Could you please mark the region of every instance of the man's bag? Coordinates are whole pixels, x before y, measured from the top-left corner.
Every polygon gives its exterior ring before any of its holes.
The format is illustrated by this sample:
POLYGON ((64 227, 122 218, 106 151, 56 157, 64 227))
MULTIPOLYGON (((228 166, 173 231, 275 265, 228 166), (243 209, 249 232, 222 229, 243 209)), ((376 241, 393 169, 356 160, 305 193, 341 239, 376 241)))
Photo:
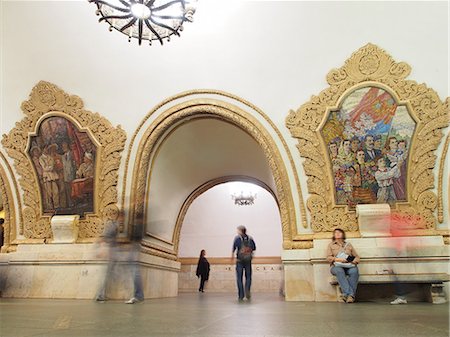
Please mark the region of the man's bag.
POLYGON ((245 263, 249 262, 252 260, 253 254, 253 249, 251 243, 251 238, 248 236, 242 237, 241 235, 241 246, 238 252, 237 257, 240 262, 245 263))

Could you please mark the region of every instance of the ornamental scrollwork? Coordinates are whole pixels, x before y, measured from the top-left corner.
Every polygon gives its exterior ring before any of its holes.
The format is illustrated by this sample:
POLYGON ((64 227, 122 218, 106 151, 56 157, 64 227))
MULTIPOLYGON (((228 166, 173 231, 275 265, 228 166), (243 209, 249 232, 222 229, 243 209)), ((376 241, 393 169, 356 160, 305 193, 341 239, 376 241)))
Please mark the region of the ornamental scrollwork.
MULTIPOLYGON (((80 97, 73 95, 69 95, 52 83, 40 81, 32 90, 28 100, 22 103, 21 108, 25 116, 8 134, 3 135, 2 144, 8 154, 14 161, 15 170, 20 177, 19 183, 23 193, 23 207, 22 212, 24 227, 23 235, 29 239, 48 239, 52 237, 52 233, 50 225, 51 216, 43 213, 43 201, 41 197, 39 181, 34 164, 29 154, 30 141, 31 137, 37 134, 40 123, 48 119, 57 117, 65 119, 72 123, 89 134, 95 140, 97 156, 93 170, 95 204, 93 212, 89 212, 79 221, 79 237, 80 241, 92 239, 102 233, 104 220, 117 219, 119 212, 117 205, 118 198, 117 194, 118 172, 122 152, 124 148, 126 139, 126 133, 120 126, 115 127, 105 118, 96 113, 84 109, 84 104, 80 97)), ((92 158, 92 153, 85 154, 86 158, 92 158)))
MULTIPOLYGON (((337 149, 330 148, 333 142, 342 148, 340 165, 345 164, 345 151, 351 147, 351 141, 341 137, 334 141, 326 133, 326 127, 334 128, 337 133, 346 134, 343 125, 338 123, 328 125, 334 114, 349 119, 356 111, 360 116, 369 114, 369 109, 375 109, 369 121, 360 119, 350 126, 356 128, 364 124, 379 122, 375 112, 383 107, 390 120, 382 120, 387 124, 399 113, 397 108, 401 107, 413 126, 408 139, 408 149, 403 157, 389 157, 390 148, 379 149, 379 156, 375 157, 376 152, 370 151, 373 156, 373 178, 379 172, 393 172, 389 179, 393 180, 406 176, 402 191, 396 192, 397 198, 393 198, 394 188, 387 177, 385 185, 381 184, 382 175, 379 173, 374 184, 379 184, 371 191, 369 182, 362 180, 368 186, 359 190, 358 200, 369 200, 361 203, 390 202, 394 217, 408 218, 406 229, 434 229, 436 222, 436 209, 438 205, 438 199, 434 191, 435 179, 433 172, 436 162, 435 152, 442 139, 442 129, 449 125, 449 100, 442 102, 436 92, 426 86, 406 79, 412 69, 405 62, 397 62, 383 50, 372 44, 368 44, 352 54, 341 68, 331 70, 326 77, 329 87, 295 110, 291 110, 286 120, 286 125, 292 136, 298 140, 297 145, 307 177, 307 184, 309 195, 307 206, 311 216, 311 228, 316 232, 327 232, 339 227, 351 232, 356 232, 358 228, 355 210, 349 199, 355 198, 355 188, 344 206, 347 190, 345 184, 357 184, 346 180, 344 175, 341 191, 337 187, 340 182, 338 175, 340 167, 333 162, 333 154, 338 155, 337 149), (351 110, 346 110, 344 104, 346 99, 358 91, 361 99, 354 104, 351 110), (364 106, 361 102, 371 103, 374 107, 364 106), (400 174, 400 169, 404 169, 406 173, 400 174)), ((358 147, 355 146, 353 162, 357 162, 358 147)), ((365 136, 359 134, 360 138, 355 136, 355 145, 365 136)), ((355 167, 362 167, 364 160, 359 164, 350 168, 356 172, 355 167)), ((365 130, 372 130, 376 125, 368 125, 365 130)), ((362 169, 353 175, 362 174, 362 169)), ((406 143, 405 139, 401 137, 401 142, 406 143)), ((369 143, 376 137, 373 133, 372 138, 369 143)))

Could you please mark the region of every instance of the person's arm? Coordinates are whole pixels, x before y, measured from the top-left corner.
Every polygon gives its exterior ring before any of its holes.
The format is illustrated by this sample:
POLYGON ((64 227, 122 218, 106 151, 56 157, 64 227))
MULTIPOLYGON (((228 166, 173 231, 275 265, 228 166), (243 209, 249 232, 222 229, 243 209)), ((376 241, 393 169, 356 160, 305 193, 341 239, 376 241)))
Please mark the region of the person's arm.
POLYGON ((332 245, 328 245, 327 250, 327 260, 329 263, 333 263, 335 260, 335 258, 332 251, 331 246, 332 245))
POLYGON ((251 242, 252 246, 252 250, 255 251, 256 249, 256 245, 254 240, 253 239, 252 237, 251 242))
POLYGON ((351 244, 351 255, 355 257, 355 258, 352 262, 352 263, 357 264, 360 262, 360 257, 357 253, 353 246, 351 244))
POLYGON ((331 265, 334 262, 348 262, 344 259, 340 258, 336 258, 333 253, 331 248, 331 244, 329 244, 327 250, 327 260, 331 265))
POLYGON ((234 258, 234 254, 235 252, 238 248, 237 238, 235 238, 233 243, 231 255, 231 259, 233 262, 234 258))
POLYGON ((196 271, 196 276, 199 277, 200 273, 200 262, 201 264, 200 260, 199 260, 196 271))

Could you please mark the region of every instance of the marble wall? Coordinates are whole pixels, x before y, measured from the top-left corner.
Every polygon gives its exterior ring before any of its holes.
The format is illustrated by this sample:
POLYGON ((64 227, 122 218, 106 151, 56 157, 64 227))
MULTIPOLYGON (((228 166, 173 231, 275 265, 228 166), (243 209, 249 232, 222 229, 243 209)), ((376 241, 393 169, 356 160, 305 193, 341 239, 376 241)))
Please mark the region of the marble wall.
MULTIPOLYGON (((41 245, 19 245, 17 252, 0 255, 1 297, 30 298, 60 298, 93 299, 105 276, 107 261, 97 255, 96 250, 97 246, 92 244, 51 244, 41 245)), ((145 298, 169 297, 177 295, 179 263, 141 253, 140 259, 141 271, 144 287, 145 298)), ((133 285, 130 265, 119 261, 106 296, 112 299, 125 299, 131 297, 133 293, 133 285)))
MULTIPOLYGON (((425 278, 431 275, 449 275, 450 250, 448 245, 444 245, 442 236, 425 236, 423 237, 385 238, 359 238, 349 239, 361 257, 359 268, 361 279, 370 279, 376 275, 380 275, 390 270, 404 278, 412 277, 425 278)), ((338 301, 336 286, 330 284, 332 277, 329 264, 325 259, 326 255, 326 250, 329 240, 314 240, 314 248, 307 250, 285 250, 282 256, 285 272, 286 301, 338 301)), ((444 289, 448 289, 448 285, 444 285, 444 289)))
MULTIPOLYGON (((283 267, 281 263, 254 263, 252 277, 252 292, 280 292, 284 286, 283 267)), ((206 292, 236 292, 236 278, 235 265, 222 263, 218 264, 211 263, 210 279, 206 286, 206 292)), ((199 280, 195 274, 197 265, 193 263, 189 264, 182 263, 179 278, 178 288, 180 292, 197 292, 199 285, 199 280)))

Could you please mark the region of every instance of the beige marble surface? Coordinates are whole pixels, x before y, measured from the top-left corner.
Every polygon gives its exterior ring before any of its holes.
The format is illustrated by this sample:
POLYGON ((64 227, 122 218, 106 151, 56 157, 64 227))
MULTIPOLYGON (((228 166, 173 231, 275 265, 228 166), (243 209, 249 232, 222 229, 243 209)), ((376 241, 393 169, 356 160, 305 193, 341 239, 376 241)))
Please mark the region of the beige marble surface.
MULTIPOLYGON (((395 273, 417 275, 423 274, 444 273, 449 274, 450 263, 450 250, 448 245, 444 245, 442 236, 424 236, 418 237, 353 238, 349 240, 354 246, 361 258, 359 269, 360 275, 374 275, 382 273, 387 270, 391 270, 395 273)), ((330 271, 330 266, 326 260, 326 248, 331 240, 314 240, 314 247, 307 250, 287 250, 282 253, 282 258, 285 269, 285 277, 286 299, 293 301, 337 301, 335 286, 330 285, 331 276, 330 271)), ((448 289, 448 284, 443 288, 448 289)))
MULTIPOLYGON (((280 264, 253 264, 252 281, 252 292, 278 292, 284 287, 283 276, 283 266, 280 264)), ((210 279, 206 285, 206 291, 211 292, 236 292, 236 276, 235 265, 229 264, 211 264, 210 279)), ((199 280, 195 274, 197 265, 190 264, 188 265, 182 265, 179 275, 179 292, 194 292, 198 291, 199 285, 199 280)))
POLYGON ((376 237, 391 236, 390 228, 391 226, 390 219, 391 209, 389 204, 362 204, 356 206, 356 213, 358 220, 358 225, 360 233, 362 237, 376 237))
MULTIPOLYGON (((27 244, 19 245, 16 252, 0 255, 0 272, 6 285, 2 291, 2 297, 43 298, 69 298, 92 299, 104 278, 107 265, 101 245, 93 244, 27 244)), ((313 249, 301 250, 287 250, 282 253, 283 264, 255 264, 253 268, 253 292, 277 292, 284 288, 287 301, 336 301, 336 288, 330 284, 331 276, 325 254, 329 240, 315 240, 313 249)), ((359 268, 360 274, 365 275, 379 274, 386 270, 392 270, 396 273, 417 275, 435 273, 449 273, 449 246, 443 244, 443 239, 439 236, 424 237, 392 238, 362 238, 348 239, 355 247, 362 258, 359 268)), ((179 262, 141 253, 139 258, 144 286, 145 296, 149 298, 177 296, 178 291, 189 292, 198 290, 198 280, 195 275, 195 265, 183 265, 179 262)), ((230 264, 212 265, 211 276, 207 286, 207 291, 216 292, 227 292, 236 290, 235 266, 230 264)), ((130 268, 122 263, 118 268, 110 289, 110 298, 124 299, 132 295, 132 279, 130 268)), ((448 284, 444 288, 448 290, 448 284)))
MULTIPOLYGON (((29 244, 18 246, 17 252, 6 254, 0 254, 0 272, 6 282, 1 297, 30 298, 62 298, 93 299, 104 279, 108 261, 100 253, 102 248, 95 244, 29 244)), ((176 296, 178 292, 178 272, 180 268, 179 262, 164 259, 159 257, 140 254, 139 258, 145 298, 155 298, 176 296)), ((125 299, 131 297, 133 293, 133 287, 132 274, 130 265, 120 260, 110 277, 111 281, 108 290, 107 296, 112 299, 125 299)))
POLYGON ((52 232, 53 236, 52 243, 73 243, 77 240, 78 236, 79 228, 79 215, 56 215, 51 218, 51 224, 52 232))

